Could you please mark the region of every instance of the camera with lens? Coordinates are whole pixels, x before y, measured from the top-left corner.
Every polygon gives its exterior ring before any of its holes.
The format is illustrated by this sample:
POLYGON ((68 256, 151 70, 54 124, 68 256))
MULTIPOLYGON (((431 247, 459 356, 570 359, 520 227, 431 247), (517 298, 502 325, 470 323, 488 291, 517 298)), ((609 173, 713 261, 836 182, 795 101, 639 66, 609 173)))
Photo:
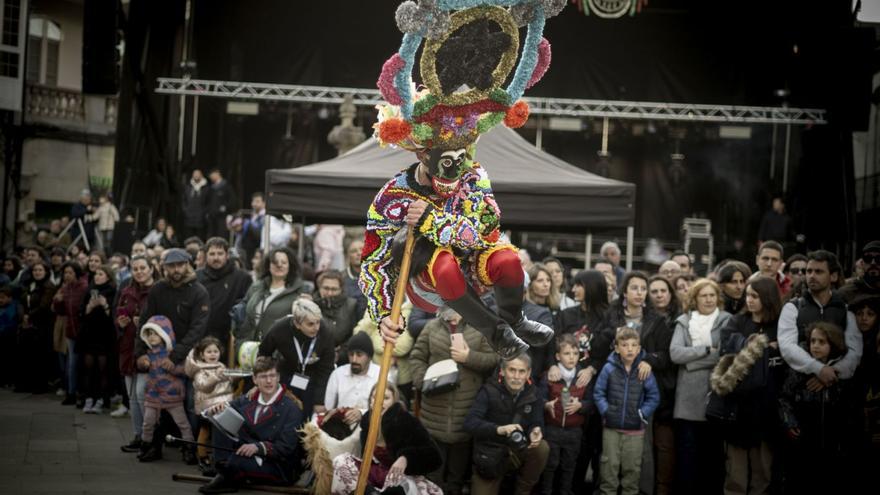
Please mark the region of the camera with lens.
POLYGON ((523 450, 528 447, 529 441, 524 432, 516 430, 511 433, 508 437, 508 443, 509 447, 516 451, 523 450))

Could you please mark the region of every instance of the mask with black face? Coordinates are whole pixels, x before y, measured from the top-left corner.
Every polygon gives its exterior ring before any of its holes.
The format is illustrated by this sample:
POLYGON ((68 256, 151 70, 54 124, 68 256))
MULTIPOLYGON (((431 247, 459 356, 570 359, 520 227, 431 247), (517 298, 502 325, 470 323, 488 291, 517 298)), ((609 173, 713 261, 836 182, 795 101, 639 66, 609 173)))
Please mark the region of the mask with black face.
POLYGON ((468 157, 466 148, 452 150, 446 149, 433 149, 418 156, 425 166, 434 192, 444 198, 452 196, 456 191, 461 177, 467 169, 468 157))

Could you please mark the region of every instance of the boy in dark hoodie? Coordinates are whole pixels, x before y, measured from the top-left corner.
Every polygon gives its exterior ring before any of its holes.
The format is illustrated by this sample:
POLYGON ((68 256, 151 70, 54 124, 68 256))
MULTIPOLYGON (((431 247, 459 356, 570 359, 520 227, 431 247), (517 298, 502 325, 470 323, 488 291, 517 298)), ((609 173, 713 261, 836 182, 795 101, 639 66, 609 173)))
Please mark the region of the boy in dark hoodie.
POLYGON ((571 494, 575 467, 581 444, 582 426, 585 420, 585 413, 590 405, 589 395, 585 393, 588 387, 577 387, 577 374, 583 367, 579 365, 580 355, 578 342, 573 334, 565 333, 556 338, 556 358, 561 377, 558 381, 551 381, 545 376, 540 385, 543 393, 547 400, 544 407, 545 437, 550 447, 550 451, 542 480, 542 494, 547 495, 554 493, 554 479, 558 470, 559 485, 559 493, 563 495, 571 494))
POLYGON ((617 331, 615 342, 615 351, 610 355, 595 384, 594 400, 604 422, 600 490, 603 495, 617 495, 618 485, 622 486, 622 495, 635 495, 639 493, 639 486, 645 427, 660 401, 659 389, 652 373, 643 381, 639 380, 638 363, 646 356, 640 345, 640 337, 636 330, 622 326, 617 331))
POLYGON ((169 357, 174 348, 175 336, 171 321, 164 316, 158 315, 151 317, 141 328, 140 336, 149 348, 147 355, 149 362, 148 375, 145 387, 144 404, 144 417, 141 454, 137 458, 142 462, 150 462, 161 458, 161 447, 152 444, 153 436, 162 410, 167 411, 179 428, 183 439, 189 441, 195 440, 184 407, 186 387, 182 378, 186 376, 183 363, 175 365, 169 357))

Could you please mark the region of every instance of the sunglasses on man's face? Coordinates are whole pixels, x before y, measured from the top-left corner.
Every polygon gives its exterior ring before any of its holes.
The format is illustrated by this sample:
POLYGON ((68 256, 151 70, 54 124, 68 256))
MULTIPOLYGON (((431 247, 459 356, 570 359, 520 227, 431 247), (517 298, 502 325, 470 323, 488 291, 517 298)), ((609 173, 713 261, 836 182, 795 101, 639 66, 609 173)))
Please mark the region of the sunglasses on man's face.
POLYGON ((869 254, 865 254, 862 258, 865 264, 880 264, 880 253, 867 253, 869 254))
POLYGON ((796 275, 805 275, 806 273, 806 268, 792 268, 791 270, 790 268, 790 273, 796 275))

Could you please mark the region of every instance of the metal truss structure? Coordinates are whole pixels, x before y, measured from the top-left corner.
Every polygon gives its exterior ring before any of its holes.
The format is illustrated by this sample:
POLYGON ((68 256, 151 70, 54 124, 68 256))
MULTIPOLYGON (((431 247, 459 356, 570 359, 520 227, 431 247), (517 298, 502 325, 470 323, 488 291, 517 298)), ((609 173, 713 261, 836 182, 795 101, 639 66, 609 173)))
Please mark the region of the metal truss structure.
MULTIPOLYGON (((621 119, 725 123, 736 124, 778 124, 803 125, 826 124, 826 110, 783 107, 760 107, 597 100, 526 97, 532 114, 566 117, 603 117, 621 119)), ((384 101, 377 89, 367 89, 207 80, 182 78, 158 78, 158 87, 154 90, 160 94, 214 97, 241 100, 284 101, 306 103, 341 104, 346 97, 351 96, 355 105, 374 106, 384 101)))

